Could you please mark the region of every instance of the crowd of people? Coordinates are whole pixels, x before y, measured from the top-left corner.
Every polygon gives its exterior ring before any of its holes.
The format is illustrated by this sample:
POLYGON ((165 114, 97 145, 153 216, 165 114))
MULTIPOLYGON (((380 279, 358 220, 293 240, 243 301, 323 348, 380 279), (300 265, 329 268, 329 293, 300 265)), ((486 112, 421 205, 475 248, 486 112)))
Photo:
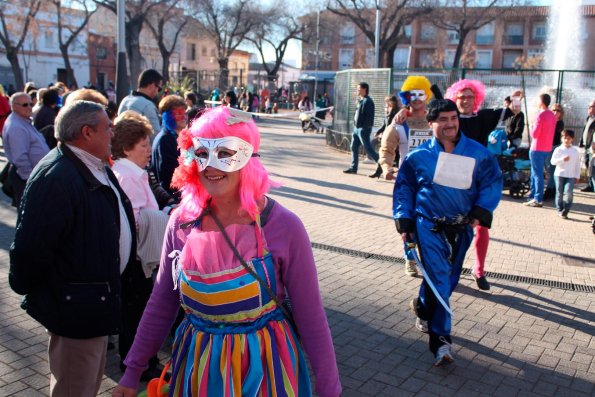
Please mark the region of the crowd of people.
MULTIPOLYGON (((38 90, 31 86, 0 102, 3 146, 9 163, 5 185, 10 185, 13 204, 18 210, 16 233, 10 252, 10 288, 25 297, 22 307, 48 330, 51 396, 94 396, 99 391, 111 335, 117 335, 122 377, 112 396, 135 397, 139 381, 159 377, 163 369, 156 355, 172 328, 174 332, 169 395, 247 395, 286 395, 309 396, 313 394, 306 357, 316 379, 316 393, 323 397, 339 397, 341 389, 331 335, 322 304, 311 245, 300 218, 266 195, 276 185, 259 159, 260 135, 251 111, 262 106, 256 95, 230 90, 216 100, 222 105, 204 110, 196 93, 165 95, 163 76, 151 68, 140 73, 136 88, 116 106, 109 94, 90 88, 68 91, 62 83, 38 90)), ((489 229, 502 192, 502 174, 495 154, 523 148, 524 115, 521 111, 522 91, 513 92, 500 109, 482 109, 486 89, 479 81, 463 79, 450 86, 444 94, 424 76, 408 76, 397 95, 386 97, 383 128, 373 134, 375 106, 365 81, 357 86, 358 102, 354 116, 351 163, 344 173, 357 174, 361 147, 377 164, 371 177, 394 181, 393 218, 405 252, 405 274, 424 276, 417 296, 410 303, 418 330, 429 334, 429 346, 437 366, 453 363, 449 298, 457 285, 468 248, 474 243, 476 256, 472 274, 480 290, 490 290, 484 267, 489 245, 489 229)), ((542 93, 538 113, 530 133, 531 188, 527 207, 542 207, 553 181, 556 210, 566 219, 572 206, 572 192, 581 167, 577 142, 588 149, 585 161, 590 179, 585 191, 593 191, 595 100, 591 102, 581 136, 563 126, 563 107, 542 93)), ((297 104, 301 111, 325 107, 325 98, 319 94, 314 104, 306 96, 297 104)))
POLYGON ((309 238, 299 218, 265 194, 278 183, 270 179, 259 158, 260 135, 251 114, 238 109, 237 98, 228 91, 221 106, 196 112, 196 96, 164 95, 162 76, 152 69, 141 72, 136 89, 122 100, 116 112, 106 96, 91 88, 65 92, 50 87, 35 118, 31 94, 17 91, 9 100, 10 113, 3 127, 3 144, 11 169, 14 205, 19 209, 15 237, 10 253, 9 284, 14 291, 24 296, 23 309, 46 328, 49 336, 50 396, 93 396, 98 394, 111 335, 117 335, 122 377, 112 396, 136 396, 139 381, 159 377, 163 369, 156 354, 173 326, 175 333, 171 363, 171 395, 224 395, 227 389, 238 395, 313 395, 306 356, 317 378, 316 391, 320 396, 337 397, 341 392, 334 350, 318 287, 316 268, 309 238))
MULTIPOLYGON (((419 331, 429 334, 429 346, 436 359, 436 365, 448 364, 454 360, 451 348, 451 314, 449 299, 458 282, 467 249, 473 243, 476 253, 472 274, 479 289, 486 291, 491 289, 484 270, 489 244, 489 232, 494 211, 501 197, 503 178, 497 157, 522 153, 525 117, 521 109, 523 91, 517 90, 504 100, 504 107, 496 109, 482 108, 485 97, 485 86, 478 80, 463 79, 452 84, 444 94, 424 76, 407 76, 398 95, 385 97, 385 118, 382 126, 371 140, 374 123, 374 103, 369 94, 369 85, 362 81, 357 87, 357 104, 353 120, 353 131, 351 143, 351 166, 342 172, 349 174, 357 173, 361 145, 367 156, 377 162, 377 169, 369 177, 395 180, 393 199, 393 215, 398 233, 402 236, 405 254, 405 274, 415 277, 421 269, 423 279, 418 296, 409 303, 416 316, 416 326, 419 331), (378 142, 379 152, 374 149, 378 142)), ((575 132, 564 128, 562 104, 555 103, 550 111, 551 97, 542 93, 534 122, 529 132, 530 188, 526 207, 542 207, 545 199, 555 198, 555 206, 559 216, 566 219, 572 206, 574 185, 580 178, 580 153, 577 144, 586 149, 585 165, 588 171, 588 182, 583 192, 593 192, 594 166, 595 99, 589 105, 587 117, 580 140, 575 139, 575 132), (544 184, 544 174, 548 174, 547 185, 544 184)))

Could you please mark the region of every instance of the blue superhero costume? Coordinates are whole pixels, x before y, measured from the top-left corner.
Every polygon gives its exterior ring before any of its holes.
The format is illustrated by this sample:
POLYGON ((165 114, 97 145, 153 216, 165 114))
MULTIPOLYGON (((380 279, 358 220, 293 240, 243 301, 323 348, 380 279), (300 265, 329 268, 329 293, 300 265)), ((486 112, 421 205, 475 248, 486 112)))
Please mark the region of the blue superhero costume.
MULTIPOLYGON (((485 147, 459 133, 459 139, 452 153, 446 153, 443 147, 435 137, 407 155, 399 170, 393 196, 393 214, 399 233, 414 233, 422 261, 430 278, 444 301, 448 303, 450 296, 458 283, 464 259, 473 237, 473 232, 470 223, 476 219, 484 226, 491 227, 492 215, 501 198, 502 182, 501 173, 495 157, 491 155, 485 147)), ((417 311, 420 318, 427 320, 430 334, 430 350, 435 354, 443 339, 450 343, 451 319, 446 309, 439 304, 424 279, 420 288, 417 311)))

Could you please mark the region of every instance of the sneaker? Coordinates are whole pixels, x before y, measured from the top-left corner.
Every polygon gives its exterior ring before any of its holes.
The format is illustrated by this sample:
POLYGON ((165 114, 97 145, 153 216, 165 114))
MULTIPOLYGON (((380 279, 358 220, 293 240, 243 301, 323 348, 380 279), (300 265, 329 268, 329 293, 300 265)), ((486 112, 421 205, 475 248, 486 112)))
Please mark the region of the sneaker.
POLYGON ((527 201, 522 204, 526 206, 530 205, 530 204, 535 202, 535 199, 531 199, 527 201))
POLYGON ((356 174, 357 172, 357 171, 351 168, 344 170, 343 173, 348 174, 356 174))
POLYGON ((453 355, 451 349, 451 344, 446 341, 444 337, 440 337, 440 341, 444 344, 439 347, 435 356, 436 360, 433 367, 437 367, 447 365, 454 362, 453 355))
POLYGON ((418 275, 417 266, 415 261, 407 260, 406 259, 405 268, 405 273, 408 275, 412 277, 416 277, 418 275))
POLYGON ((428 322, 418 317, 416 317, 415 327, 421 332, 424 333, 429 333, 428 322))
POLYGON ((490 285, 485 276, 479 277, 473 275, 473 279, 474 278, 479 289, 485 291, 489 291, 490 289, 490 285))
POLYGON ((561 217, 564 219, 568 219, 568 215, 569 211, 564 211, 561 213, 561 217))
POLYGON ((543 203, 542 202, 538 202, 534 200, 531 201, 524 204, 529 207, 534 207, 538 208, 543 207, 543 203))

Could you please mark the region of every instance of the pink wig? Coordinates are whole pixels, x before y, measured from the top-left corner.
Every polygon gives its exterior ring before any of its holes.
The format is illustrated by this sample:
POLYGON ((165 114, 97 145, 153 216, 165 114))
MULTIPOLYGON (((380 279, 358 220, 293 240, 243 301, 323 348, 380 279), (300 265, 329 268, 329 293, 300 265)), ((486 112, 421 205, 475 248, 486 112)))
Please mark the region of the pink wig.
POLYGON ((445 96, 446 99, 449 99, 456 103, 457 94, 464 90, 469 89, 474 92, 475 100, 473 111, 474 113, 477 112, 482 105, 485 98, 485 88, 484 84, 477 80, 466 79, 462 79, 450 86, 447 90, 445 96))
MULTIPOLYGON (((192 137, 198 137, 212 139, 230 136, 238 137, 251 144, 254 149, 254 153, 258 153, 260 142, 260 136, 254 121, 242 122, 229 125, 225 122, 231 117, 228 107, 220 106, 205 112, 194 122, 190 128, 185 129, 179 133, 178 144, 181 154, 178 160, 179 164, 174 173, 172 180, 172 186, 182 190, 182 200, 178 210, 182 219, 191 220, 197 217, 205 207, 210 196, 200 182, 197 161, 192 161, 188 166, 184 164, 184 154, 187 149, 193 150, 192 137)), ((245 211, 253 220, 258 213, 258 201, 262 199, 272 186, 277 188, 280 184, 271 180, 267 172, 257 156, 249 160, 248 164, 239 170, 240 176, 239 190, 240 192, 241 210, 245 211)))

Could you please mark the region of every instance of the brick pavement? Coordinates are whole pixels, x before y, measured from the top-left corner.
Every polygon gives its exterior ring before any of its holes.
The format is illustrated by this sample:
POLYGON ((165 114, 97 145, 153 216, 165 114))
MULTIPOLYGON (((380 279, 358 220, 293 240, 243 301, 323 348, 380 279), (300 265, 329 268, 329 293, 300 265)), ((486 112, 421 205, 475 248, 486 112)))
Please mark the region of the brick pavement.
MULTIPOLYGON (((455 364, 445 369, 431 368, 432 358, 427 349, 427 337, 414 329, 414 316, 407 309, 407 302, 416 292, 421 279, 404 276, 401 263, 346 255, 324 249, 315 249, 321 289, 334 339, 345 396, 515 396, 589 396, 595 394, 595 294, 492 278, 491 293, 479 293, 470 277, 464 277, 452 298, 455 364)), ((298 214, 306 226, 314 243, 397 257, 403 252, 390 217, 392 184, 365 177, 375 168, 370 164, 360 166, 360 175, 345 175, 340 172, 349 165, 348 155, 327 148, 322 135, 302 134, 297 124, 262 122, 261 127, 263 137, 262 160, 284 186, 270 195, 298 214)), ((496 213, 486 269, 502 274, 519 275, 589 286, 595 286, 594 237, 588 226, 588 214, 595 213, 595 196, 576 191, 575 208, 568 221, 558 218, 550 203, 541 209, 525 208, 518 201, 505 197, 496 213)), ((20 299, 7 286, 8 248, 12 238, 16 214, 3 195, 0 199, 0 366, 0 396, 47 396, 48 372, 45 331, 18 307, 20 299)), ((111 350, 100 395, 107 396, 120 376, 117 356, 111 350)), ((473 251, 468 254, 465 268, 473 265, 473 251)), ((161 357, 166 358, 166 347, 161 357)))

